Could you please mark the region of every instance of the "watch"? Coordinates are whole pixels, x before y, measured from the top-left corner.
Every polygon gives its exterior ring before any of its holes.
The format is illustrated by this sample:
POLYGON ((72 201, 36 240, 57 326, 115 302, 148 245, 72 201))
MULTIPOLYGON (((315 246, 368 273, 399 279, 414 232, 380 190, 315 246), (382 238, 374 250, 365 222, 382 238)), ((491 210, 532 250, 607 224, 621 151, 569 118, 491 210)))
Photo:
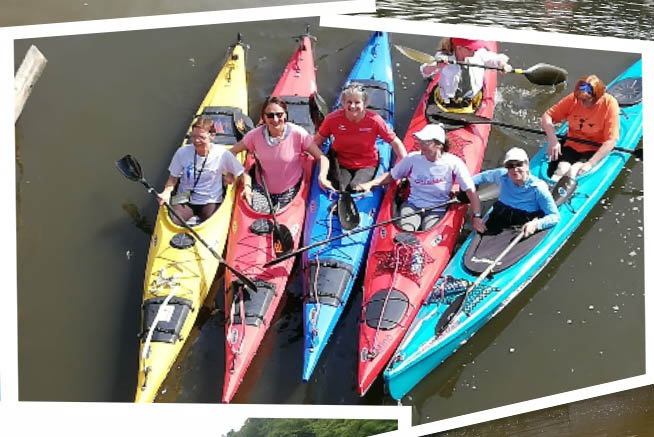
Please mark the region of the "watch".
POLYGON ((474 213, 473 216, 475 218, 482 218, 482 214, 480 213, 474 213))

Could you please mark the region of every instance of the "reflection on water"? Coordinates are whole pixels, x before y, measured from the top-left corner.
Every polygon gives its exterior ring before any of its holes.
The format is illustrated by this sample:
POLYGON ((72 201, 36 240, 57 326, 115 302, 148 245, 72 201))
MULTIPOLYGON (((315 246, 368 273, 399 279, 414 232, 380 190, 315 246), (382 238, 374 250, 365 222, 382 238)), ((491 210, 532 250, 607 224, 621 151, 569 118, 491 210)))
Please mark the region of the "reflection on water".
POLYGON ((592 399, 582 401, 485 423, 447 432, 431 435, 441 437, 487 437, 500 435, 506 437, 554 435, 562 437, 587 436, 619 436, 642 437, 651 436, 654 428, 654 385, 640 388, 592 399))
POLYGON ((409 18, 415 20, 424 20, 455 24, 493 25, 516 29, 551 31, 637 39, 654 39, 654 0, 624 0, 609 2, 600 1, 568 0, 549 1, 543 0, 440 0, 377 0, 377 16, 384 17, 409 18))

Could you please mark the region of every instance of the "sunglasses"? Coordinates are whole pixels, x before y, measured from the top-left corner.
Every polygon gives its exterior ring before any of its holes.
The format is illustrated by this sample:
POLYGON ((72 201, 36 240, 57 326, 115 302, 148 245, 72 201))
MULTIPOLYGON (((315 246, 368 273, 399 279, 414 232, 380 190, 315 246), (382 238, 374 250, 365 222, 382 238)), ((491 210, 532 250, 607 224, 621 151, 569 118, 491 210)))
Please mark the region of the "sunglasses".
POLYGON ((506 163, 505 163, 504 167, 509 170, 519 168, 523 166, 524 162, 520 161, 510 161, 506 163))
POLYGON ((273 119, 276 117, 281 119, 285 114, 285 112, 268 112, 270 113, 265 113, 265 116, 269 119, 273 119))

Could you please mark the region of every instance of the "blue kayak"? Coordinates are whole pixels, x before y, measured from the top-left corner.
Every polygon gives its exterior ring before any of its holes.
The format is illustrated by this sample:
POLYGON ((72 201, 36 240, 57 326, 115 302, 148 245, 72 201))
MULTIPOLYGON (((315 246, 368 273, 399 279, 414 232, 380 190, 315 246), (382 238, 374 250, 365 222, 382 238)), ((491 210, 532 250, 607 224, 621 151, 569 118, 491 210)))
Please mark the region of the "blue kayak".
MULTIPOLYGON (((363 231, 304 252, 302 262, 304 286, 304 361, 303 380, 308 381, 325 346, 346 304, 368 248, 371 232, 363 231)), ((368 109, 377 111, 392 129, 394 121, 394 89, 389 38, 385 32, 374 32, 356 62, 346 81, 346 85, 352 81, 364 84, 369 96, 368 109)), ((304 230, 304 244, 308 245, 343 234, 335 206, 339 197, 335 191, 326 192, 319 187, 317 170, 313 177, 304 230)), ((374 190, 366 195, 352 194, 360 218, 359 227, 374 224, 384 190, 374 190)), ((376 145, 378 149, 379 161, 376 176, 388 171, 391 157, 391 146, 378 138, 376 145)), ((330 146, 326 140, 325 153, 330 146)), ((337 101, 335 108, 340 107, 337 101)))
MULTIPOLYGON (((483 269, 475 269, 471 261, 483 261, 483 257, 476 258, 465 255, 468 248, 474 251, 479 237, 474 233, 467 239, 448 265, 423 305, 398 349, 384 372, 384 377, 393 398, 400 399, 414 387, 417 383, 453 353, 527 286, 566 242, 601 198, 623 168, 642 137, 642 66, 640 61, 629 68, 607 86, 607 91, 617 99, 620 105, 620 138, 615 148, 587 173, 578 177, 576 189, 572 190, 561 184, 556 186, 547 174, 548 162, 546 154, 547 145, 541 148, 532 159, 530 166, 532 173, 554 187, 553 194, 558 201, 561 218, 557 225, 521 241, 520 245, 532 240, 524 255, 511 262, 495 268, 492 274, 466 294, 465 292, 483 269), (446 312, 450 314, 452 321, 438 323, 446 312), (463 305, 455 312, 457 298, 463 305)), ((568 130, 565 124, 558 132, 563 134, 568 130)))

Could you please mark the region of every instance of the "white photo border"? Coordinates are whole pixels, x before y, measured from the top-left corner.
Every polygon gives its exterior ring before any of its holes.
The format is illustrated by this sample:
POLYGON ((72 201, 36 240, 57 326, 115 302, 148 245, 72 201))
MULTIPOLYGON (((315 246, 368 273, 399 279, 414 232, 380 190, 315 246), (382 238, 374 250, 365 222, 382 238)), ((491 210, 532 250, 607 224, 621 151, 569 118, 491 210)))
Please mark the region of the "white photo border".
MULTIPOLYGON (((399 19, 332 15, 334 16, 321 16, 320 27, 327 27, 365 30, 378 30, 396 33, 431 36, 454 35, 476 39, 482 31, 484 38, 513 43, 564 47, 634 53, 641 53, 644 72, 654 72, 654 42, 648 41, 533 31, 529 31, 456 24, 447 24, 422 21, 411 21, 399 19)), ((654 383, 654 373, 652 340, 654 336, 652 324, 646 322, 645 343, 646 351, 645 356, 646 374, 522 402, 415 426, 409 431, 398 431, 381 434, 379 436, 421 436, 560 405, 640 387, 654 383)), ((654 299, 645 292, 645 321, 653 319, 654 299)), ((654 182, 651 174, 647 171, 651 165, 644 160, 644 192, 648 192, 654 182)), ((654 217, 652 210, 652 200, 644 195, 644 224, 654 217)), ((654 136, 654 128, 644 123, 643 145, 654 136)), ((644 103, 644 120, 654 120, 654 106, 644 103)), ((651 232, 645 228, 644 253, 648 254, 651 247, 651 232)), ((645 101, 654 101, 654 88, 644 86, 645 101)), ((645 284, 649 284, 654 278, 652 272, 645 268, 645 284)))

